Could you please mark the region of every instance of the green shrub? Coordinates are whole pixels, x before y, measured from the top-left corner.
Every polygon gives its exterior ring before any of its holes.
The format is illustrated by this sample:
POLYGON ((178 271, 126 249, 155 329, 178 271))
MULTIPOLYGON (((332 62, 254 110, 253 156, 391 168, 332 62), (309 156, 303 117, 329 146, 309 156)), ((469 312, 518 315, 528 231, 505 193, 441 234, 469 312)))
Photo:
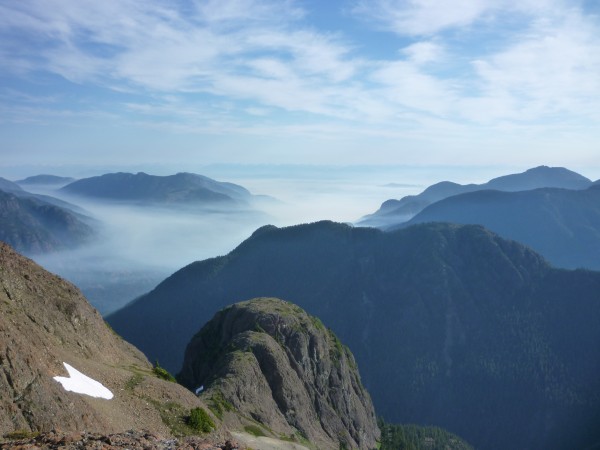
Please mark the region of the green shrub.
POLYGON ((188 425, 195 430, 203 433, 207 433, 216 428, 214 423, 208 414, 203 408, 198 407, 190 410, 190 415, 188 421, 188 425))
POLYGON ((163 368, 159 365, 158 361, 157 360, 153 368, 153 373, 159 378, 168 381, 172 382, 176 382, 176 380, 167 370, 163 368))

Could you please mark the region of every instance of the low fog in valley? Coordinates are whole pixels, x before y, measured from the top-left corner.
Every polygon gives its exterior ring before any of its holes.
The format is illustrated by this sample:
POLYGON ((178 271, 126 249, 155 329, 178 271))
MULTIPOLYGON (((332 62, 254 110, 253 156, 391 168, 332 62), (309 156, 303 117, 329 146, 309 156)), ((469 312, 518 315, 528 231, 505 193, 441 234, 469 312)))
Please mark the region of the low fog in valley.
MULTIPOLYGON (((199 173, 244 186, 258 197, 246 210, 161 207, 104 201, 66 195, 56 186, 26 186, 29 191, 52 196, 65 200, 83 209, 84 213, 96 220, 99 229, 98 238, 88 245, 77 249, 32 256, 36 262, 76 284, 102 314, 107 314, 149 290, 176 270, 192 262, 228 253, 261 226, 269 224, 285 226, 322 220, 353 222, 374 209, 384 200, 420 192, 426 185, 442 175, 432 170, 393 170, 386 168, 374 168, 361 172, 355 168, 337 169, 318 167, 306 168, 276 167, 259 169, 216 167, 199 173)), ((464 170, 463 177, 469 177, 468 170, 464 170)))
MULTIPOLYGON (((151 289, 172 273, 191 262, 226 254, 232 250, 261 226, 269 224, 281 227, 321 220, 355 223, 365 215, 374 212, 383 201, 420 193, 428 186, 445 179, 461 183, 482 183, 496 176, 523 170, 507 167, 480 168, 466 167, 339 166, 335 168, 325 166, 256 166, 218 165, 194 168, 194 172, 222 181, 232 182, 247 188, 254 196, 252 202, 245 208, 154 206, 94 200, 67 195, 56 186, 26 186, 27 190, 60 198, 77 206, 97 222, 98 236, 92 243, 77 249, 32 256, 36 262, 76 284, 102 314, 108 314, 151 289)), ((176 173, 177 167, 153 167, 154 173, 142 166, 147 173, 164 175, 176 173)), ((600 174, 580 171, 595 180, 600 174)), ((62 171, 58 168, 59 175, 79 175, 62 171)), ((124 167, 123 171, 136 172, 136 168, 124 167)))

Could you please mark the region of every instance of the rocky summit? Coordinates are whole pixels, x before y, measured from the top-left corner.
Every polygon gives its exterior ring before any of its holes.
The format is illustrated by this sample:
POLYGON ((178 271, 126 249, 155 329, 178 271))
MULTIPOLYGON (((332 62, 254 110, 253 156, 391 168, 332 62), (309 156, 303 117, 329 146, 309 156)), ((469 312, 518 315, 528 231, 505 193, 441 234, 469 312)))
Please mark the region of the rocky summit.
MULTIPOLYGON (((84 430, 104 434, 145 429, 163 437, 186 434, 185 419, 192 409, 205 407, 198 398, 182 386, 159 378, 143 354, 115 334, 73 285, 47 272, 30 260, 18 254, 6 244, 0 242, 0 435, 10 438, 31 437, 39 432, 47 433, 55 429, 65 432, 80 432, 84 430)), ((224 442, 219 430, 205 435, 224 442)))
POLYGON ((247 431, 303 442, 308 441, 318 449, 333 449, 346 448, 375 449, 379 433, 371 398, 362 385, 353 355, 318 319, 310 316, 296 305, 275 298, 259 298, 230 306, 217 313, 188 344, 179 381, 191 389, 203 390, 202 398, 210 405, 226 415, 228 409, 236 411, 235 420, 240 416, 255 420, 255 425, 246 426, 247 431))

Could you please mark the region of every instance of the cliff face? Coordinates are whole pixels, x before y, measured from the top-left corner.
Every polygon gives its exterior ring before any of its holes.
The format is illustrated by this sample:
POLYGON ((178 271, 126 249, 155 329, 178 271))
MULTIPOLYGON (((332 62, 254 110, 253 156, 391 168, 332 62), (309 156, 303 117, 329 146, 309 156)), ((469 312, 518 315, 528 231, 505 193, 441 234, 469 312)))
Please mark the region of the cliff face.
POLYGON ((208 403, 230 405, 242 415, 258 422, 262 427, 277 436, 290 436, 301 441, 305 438, 318 448, 325 449, 353 448, 366 449, 375 448, 379 432, 371 399, 361 383, 356 363, 351 353, 319 320, 308 315, 298 306, 274 298, 261 298, 233 305, 216 314, 189 343, 179 380, 193 390, 204 385, 203 397, 208 403))
POLYGON ((179 420, 194 407, 201 407, 202 403, 182 386, 155 378, 150 365, 143 354, 112 332, 100 316, 73 285, 47 272, 28 259, 16 253, 6 244, 0 242, 0 436, 19 430, 32 431, 48 431, 55 428, 66 431, 90 431, 106 433, 119 432, 130 429, 148 429, 161 435, 172 435, 173 429, 167 424, 170 419, 179 420), (98 398, 65 390, 54 377, 69 377, 64 362, 104 386, 114 395, 111 399, 98 398))

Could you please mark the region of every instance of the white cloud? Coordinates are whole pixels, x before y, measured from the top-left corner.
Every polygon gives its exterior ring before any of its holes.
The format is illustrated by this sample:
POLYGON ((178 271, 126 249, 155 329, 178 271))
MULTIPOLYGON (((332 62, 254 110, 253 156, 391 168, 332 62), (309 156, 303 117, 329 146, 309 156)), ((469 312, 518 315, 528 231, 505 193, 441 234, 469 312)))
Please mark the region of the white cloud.
MULTIPOLYGON (((72 82, 123 93, 134 98, 120 102, 122 115, 132 123, 158 127, 193 132, 273 133, 279 130, 312 130, 330 138, 330 130, 398 136, 464 132, 468 124, 506 129, 517 125, 568 122, 581 117, 598 121, 600 88, 600 28, 597 17, 586 16, 575 4, 552 0, 457 0, 449 3, 430 0, 379 0, 359 2, 354 11, 394 34, 382 33, 380 37, 398 44, 396 53, 374 57, 346 30, 324 32, 308 23, 309 15, 293 1, 217 0, 186 2, 184 11, 168 0, 103 2, 88 0, 26 0, 0 5, 0 65, 20 77, 42 72, 56 74, 72 82), (479 41, 482 27, 494 44, 479 41), (298 116, 285 116, 286 112, 302 114, 302 124, 294 124, 298 116), (323 128, 313 125, 327 120, 323 128)), ((10 104, 1 108, 6 121, 10 120, 10 104)), ((53 111, 45 109, 38 115, 47 121, 53 111)))
POLYGON ((360 0, 355 7, 355 13, 375 21, 386 30, 405 35, 430 35, 449 28, 466 26, 478 19, 484 14, 495 9, 500 0, 455 0, 451 2, 442 2, 435 0, 360 0))
POLYGON ((488 120, 534 120, 566 113, 574 117, 590 115, 600 118, 598 104, 600 100, 600 41, 597 27, 578 14, 570 12, 558 19, 540 22, 530 29, 524 39, 500 52, 475 60, 473 64, 480 81, 481 92, 479 96, 465 100, 467 115, 484 117, 488 120), (483 116, 482 111, 488 111, 483 116))

